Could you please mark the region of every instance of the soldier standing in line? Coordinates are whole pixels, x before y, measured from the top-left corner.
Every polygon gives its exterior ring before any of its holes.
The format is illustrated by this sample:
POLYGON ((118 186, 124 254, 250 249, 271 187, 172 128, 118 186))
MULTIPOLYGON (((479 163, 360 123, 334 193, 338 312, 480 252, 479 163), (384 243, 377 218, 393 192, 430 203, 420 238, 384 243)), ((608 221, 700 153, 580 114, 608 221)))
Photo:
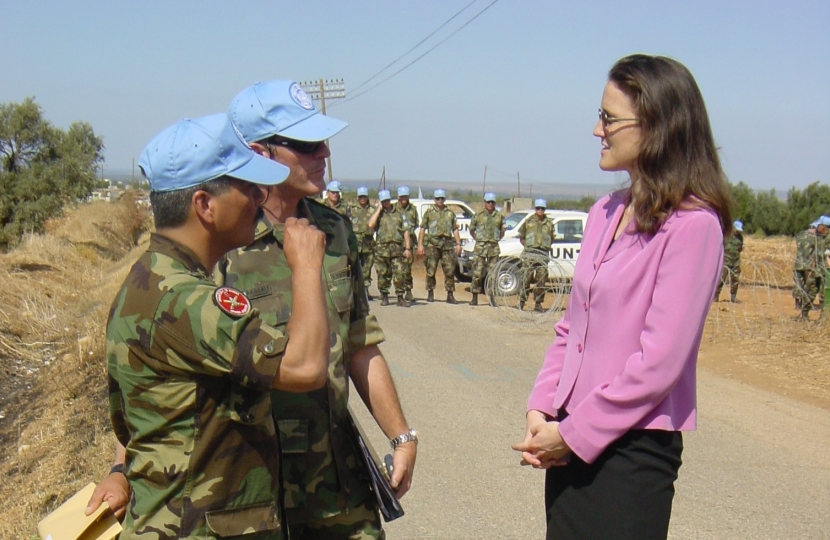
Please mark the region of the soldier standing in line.
POLYGON ((347 221, 351 222, 351 208, 349 204, 342 199, 342 187, 339 181, 333 179, 326 187, 326 198, 324 202, 325 205, 347 219, 347 221))
MULTIPOLYGON (((500 252, 498 242, 504 236, 503 215, 495 210, 496 197, 494 193, 489 192, 484 194, 484 209, 476 214, 471 221, 470 228, 471 237, 475 240, 473 268, 473 275, 471 287, 472 297, 471 306, 478 306, 478 295, 484 292, 483 287, 484 278, 498 259, 500 252)), ((495 307, 495 299, 491 294, 490 299, 490 305, 495 307)))
POLYGON ((325 255, 319 275, 327 291, 323 305, 331 332, 324 340, 328 351, 328 378, 324 387, 314 392, 300 393, 274 392, 271 398, 280 436, 286 516, 290 540, 331 539, 376 539, 384 536, 377 506, 350 424, 348 405, 350 380, 394 449, 391 485, 401 497, 409 490, 415 463, 417 436, 407 425, 388 366, 378 346, 386 338, 375 316, 371 314, 359 261, 357 239, 343 216, 312 199, 324 189, 325 160, 330 154, 325 142, 348 124, 319 113, 296 82, 280 80, 256 84, 242 91, 231 103, 228 115, 254 151, 290 168, 291 172, 284 183, 271 189, 263 209, 266 217, 259 222, 255 240, 246 249, 233 251, 217 266, 216 273, 246 292, 265 320, 272 320, 281 328, 287 316, 296 310, 305 293, 293 295, 289 287, 295 278, 286 262, 283 247, 283 224, 293 217, 304 217, 325 233, 325 255))
POLYGON ((824 290, 827 270, 825 253, 827 246, 827 236, 830 225, 830 217, 822 216, 807 229, 796 236, 796 255, 794 272, 796 303, 801 313, 793 319, 800 320, 808 320, 815 296, 819 293, 819 309, 823 311, 825 303, 825 297, 824 290))
POLYGON ((358 253, 364 279, 364 286, 369 300, 373 299, 369 292, 369 288, 371 284, 371 272, 374 262, 375 239, 374 236, 375 230, 369 227, 368 223, 375 210, 370 204, 367 188, 362 186, 357 188, 357 204, 351 206, 351 213, 353 229, 358 242, 358 253))
POLYGON ((719 296, 724 285, 727 281, 730 285, 730 301, 733 303, 737 302, 737 293, 739 285, 741 272, 741 254, 744 242, 742 233, 743 229, 743 225, 740 220, 736 220, 733 224, 733 230, 732 234, 724 238, 724 259, 721 279, 716 291, 715 297, 715 301, 720 302, 719 296))
POLYGON ((369 221, 369 227, 377 230, 377 239, 375 255, 375 261, 382 306, 389 305, 389 295, 390 283, 394 282, 395 291, 397 298, 397 307, 410 307, 410 303, 405 296, 406 287, 405 278, 405 259, 412 257, 411 248, 410 226, 404 213, 394 207, 391 202, 391 193, 387 190, 381 190, 379 194, 380 203, 369 221))
POLYGON ((418 241, 418 254, 422 256, 426 255, 426 286, 428 293, 427 302, 433 302, 437 268, 440 260, 443 269, 445 289, 447 293, 446 303, 451 304, 457 304, 454 294, 455 280, 455 267, 457 263, 457 257, 461 251, 461 242, 455 214, 445 206, 446 194, 443 189, 436 189, 434 193, 435 204, 425 211, 421 220, 418 241))
POLYGON ((547 207, 545 199, 538 198, 534 201, 535 211, 534 216, 526 220, 519 228, 518 237, 524 248, 522 255, 522 265, 524 281, 521 288, 518 309, 522 311, 532 284, 534 288, 535 312, 544 312, 542 305, 545 298, 546 284, 548 276, 548 260, 551 254, 552 244, 555 237, 554 222, 544 213, 547 207))
POLYGON ((286 179, 288 168, 255 155, 236 133, 225 114, 176 123, 156 136, 143 152, 138 165, 151 186, 150 198, 156 229, 146 253, 134 264, 113 304, 107 326, 107 352, 111 418, 125 463, 117 465, 90 500, 90 507, 115 500, 99 491, 123 474, 133 489, 120 538, 157 538, 206 539, 234 537, 255 531, 256 538, 285 540, 281 494, 279 445, 271 409, 271 390, 301 392, 314 390, 325 384, 328 332, 320 273, 326 237, 304 220, 291 219, 285 225, 285 251, 287 263, 294 273, 293 289, 304 291, 285 327, 277 328, 257 317, 244 293, 229 287, 218 287, 210 278, 210 270, 223 253, 253 240, 257 217, 266 192, 259 185, 274 185, 286 179))
MULTIPOLYGON (((413 242, 416 240, 415 229, 418 224, 418 213, 416 208, 410 204, 409 199, 410 189, 406 186, 402 186, 397 188, 397 203, 394 205, 405 215, 410 226, 410 237, 413 242)), ((414 260, 414 256, 404 259, 405 284, 406 288, 405 299, 410 302, 414 302, 414 297, 412 293, 413 286, 412 271, 412 267, 414 260)))

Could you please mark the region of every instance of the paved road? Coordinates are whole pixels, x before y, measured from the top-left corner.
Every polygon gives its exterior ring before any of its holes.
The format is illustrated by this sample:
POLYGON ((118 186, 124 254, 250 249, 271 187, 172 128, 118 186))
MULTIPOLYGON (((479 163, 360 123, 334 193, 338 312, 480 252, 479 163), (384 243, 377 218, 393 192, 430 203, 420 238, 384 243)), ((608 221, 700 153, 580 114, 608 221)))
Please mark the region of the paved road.
MULTIPOLYGON (((390 540, 441 538, 446 539, 521 539, 544 538, 543 473, 520 465, 509 445, 522 437, 525 401, 552 335, 551 328, 515 327, 504 322, 493 308, 420 303, 407 310, 372 302, 389 339, 382 347, 392 368, 410 424, 418 429, 421 438, 413 490, 403 500, 406 517, 387 525, 390 540)), ((830 538, 830 412, 805 405, 706 373, 699 373, 700 429, 685 436, 684 464, 680 471, 670 535, 674 539, 795 539, 830 538)), ((385 449, 385 440, 377 428, 369 432, 376 448, 385 449)))

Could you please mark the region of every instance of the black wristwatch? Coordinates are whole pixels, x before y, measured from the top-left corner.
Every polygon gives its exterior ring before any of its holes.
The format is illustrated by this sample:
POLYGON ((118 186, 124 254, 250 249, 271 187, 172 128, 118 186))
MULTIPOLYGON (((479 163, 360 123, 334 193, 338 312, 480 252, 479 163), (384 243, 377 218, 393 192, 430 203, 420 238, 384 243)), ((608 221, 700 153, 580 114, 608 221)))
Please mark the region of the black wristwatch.
POLYGON ((110 475, 116 473, 120 473, 126 475, 125 468, 125 464, 121 463, 120 464, 116 464, 112 466, 109 473, 110 475))

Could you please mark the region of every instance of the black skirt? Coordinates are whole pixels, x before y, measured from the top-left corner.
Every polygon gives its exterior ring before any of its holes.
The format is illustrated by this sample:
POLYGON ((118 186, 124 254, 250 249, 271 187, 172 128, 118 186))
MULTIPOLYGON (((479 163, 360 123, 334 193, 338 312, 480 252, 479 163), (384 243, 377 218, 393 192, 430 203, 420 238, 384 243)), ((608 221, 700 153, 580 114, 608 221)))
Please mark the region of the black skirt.
POLYGON ((667 538, 675 483, 680 466, 683 446, 681 432, 654 430, 631 430, 607 448, 591 465, 571 453, 569 465, 549 469, 546 474, 545 494, 548 524, 546 539, 551 540, 594 540, 611 539, 654 540, 667 538))

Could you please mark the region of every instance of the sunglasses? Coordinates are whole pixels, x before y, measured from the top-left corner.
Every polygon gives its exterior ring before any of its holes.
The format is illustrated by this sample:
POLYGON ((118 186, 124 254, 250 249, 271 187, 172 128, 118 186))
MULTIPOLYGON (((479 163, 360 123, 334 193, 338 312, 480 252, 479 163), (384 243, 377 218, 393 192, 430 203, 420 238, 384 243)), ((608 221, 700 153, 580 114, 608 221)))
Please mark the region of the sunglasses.
POLYGON ((603 128, 607 128, 609 124, 625 121, 639 121, 639 118, 625 118, 615 117, 608 115, 609 114, 600 107, 598 110, 598 116, 603 128))
POLYGON ((276 138, 269 140, 268 144, 274 146, 281 146, 302 154, 314 154, 319 150, 320 146, 325 144, 325 141, 302 141, 293 139, 281 138, 276 138))

